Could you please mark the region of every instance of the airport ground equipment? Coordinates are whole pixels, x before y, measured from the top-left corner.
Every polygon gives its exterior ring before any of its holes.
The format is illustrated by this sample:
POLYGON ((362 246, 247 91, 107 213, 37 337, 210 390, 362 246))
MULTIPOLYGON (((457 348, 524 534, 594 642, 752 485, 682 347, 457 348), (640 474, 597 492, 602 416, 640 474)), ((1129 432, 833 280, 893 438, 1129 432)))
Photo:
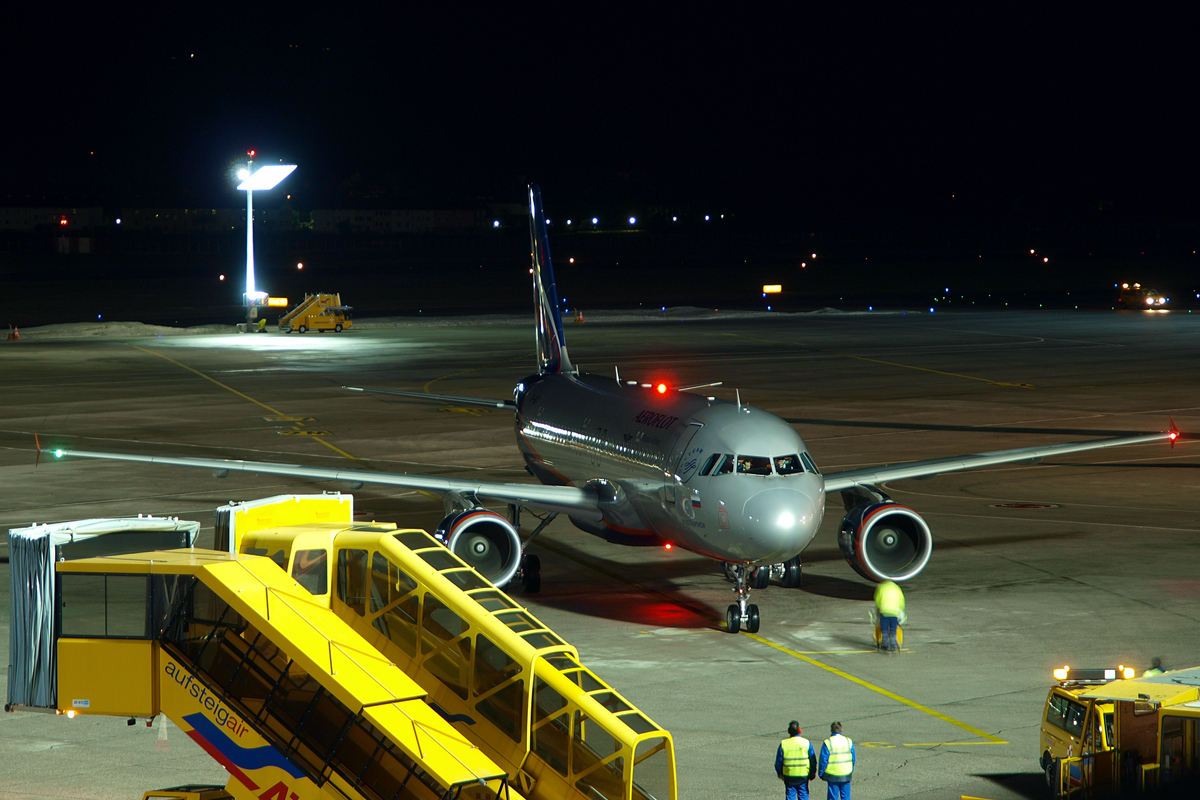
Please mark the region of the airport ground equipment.
POLYGON ((339 294, 316 293, 318 294, 306 294, 304 299, 292 309, 278 319, 279 330, 289 333, 296 331, 302 334, 309 330, 341 332, 345 328, 352 327, 351 307, 342 305, 339 294))
POLYGON ((143 800, 233 800, 233 796, 226 792, 222 786, 191 784, 144 792, 143 800))
POLYGON ((200 527, 198 522, 166 517, 140 515, 136 517, 91 519, 10 529, 8 533, 11 587, 24 587, 24 591, 12 590, 10 597, 10 658, 5 710, 23 706, 41 708, 53 706, 56 670, 55 617, 58 611, 55 589, 55 563, 105 555, 192 547, 200 527))
POLYGON ((262 555, 282 567, 292 579, 312 593, 312 600, 326 606, 427 691, 431 705, 508 773, 511 784, 530 798, 604 798, 608 800, 675 800, 677 793, 672 737, 581 664, 577 651, 425 531, 398 529, 391 523, 353 524, 350 520, 294 525, 309 501, 325 512, 347 508, 343 499, 327 496, 269 498, 217 512, 237 516, 229 543, 242 552, 262 555), (284 524, 268 525, 276 508, 284 524))
POLYGON ((1171 796, 1196 796, 1200 778, 1200 666, 1136 679, 1134 669, 1121 666, 1107 669, 1072 669, 1065 666, 1054 671, 1058 682, 1048 693, 1041 724, 1040 761, 1052 796, 1104 797, 1168 791, 1171 796))
POLYGON ((232 774, 225 790, 240 800, 388 800, 399 798, 477 800, 521 797, 509 788, 506 773, 427 704, 425 691, 266 558, 187 548, 56 562, 56 680, 51 708, 68 715, 97 714, 133 718, 166 715, 232 774))

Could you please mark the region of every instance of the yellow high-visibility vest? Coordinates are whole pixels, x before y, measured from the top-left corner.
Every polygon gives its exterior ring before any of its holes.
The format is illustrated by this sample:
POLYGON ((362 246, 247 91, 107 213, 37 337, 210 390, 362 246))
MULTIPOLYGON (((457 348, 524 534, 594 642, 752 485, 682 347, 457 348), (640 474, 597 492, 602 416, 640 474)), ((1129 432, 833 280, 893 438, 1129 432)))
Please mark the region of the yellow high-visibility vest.
POLYGON ((781 741, 783 753, 783 776, 804 778, 809 776, 809 751, 812 744, 806 739, 798 735, 781 741))
POLYGON ((825 740, 823 744, 828 752, 828 761, 824 771, 826 776, 842 776, 851 774, 853 768, 852 753, 852 740, 838 733, 825 740))
POLYGON ((874 598, 881 616, 892 617, 898 617, 905 608, 903 592, 897 584, 891 581, 886 581, 879 584, 876 590, 874 598))

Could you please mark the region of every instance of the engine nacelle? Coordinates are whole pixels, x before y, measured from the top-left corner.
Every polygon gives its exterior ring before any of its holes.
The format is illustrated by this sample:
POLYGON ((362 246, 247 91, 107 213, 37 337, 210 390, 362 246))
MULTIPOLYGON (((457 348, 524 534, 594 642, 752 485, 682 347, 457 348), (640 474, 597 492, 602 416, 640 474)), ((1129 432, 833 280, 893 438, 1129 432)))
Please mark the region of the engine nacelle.
POLYGON ((522 551, 520 536, 511 522, 503 516, 480 508, 474 508, 453 513, 442 520, 435 535, 440 540, 461 559, 498 587, 502 587, 512 579, 521 564, 522 551))
POLYGON ((913 578, 925 568, 933 550, 931 532, 926 522, 911 509, 896 503, 888 501, 861 504, 853 508, 842 521, 838 539, 843 555, 852 568, 863 577, 876 582, 888 580, 900 582, 913 578))

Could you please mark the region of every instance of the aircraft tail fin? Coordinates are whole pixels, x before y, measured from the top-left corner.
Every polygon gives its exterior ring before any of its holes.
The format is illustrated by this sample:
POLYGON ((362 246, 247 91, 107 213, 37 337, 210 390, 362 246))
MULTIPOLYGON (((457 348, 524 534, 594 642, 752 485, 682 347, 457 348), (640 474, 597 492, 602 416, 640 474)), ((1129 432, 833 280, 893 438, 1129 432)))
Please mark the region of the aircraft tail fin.
POLYGON ((536 328, 537 355, 539 375, 573 371, 567 353, 561 318, 561 313, 549 248, 545 219, 539 186, 532 183, 529 187, 532 265, 536 328))

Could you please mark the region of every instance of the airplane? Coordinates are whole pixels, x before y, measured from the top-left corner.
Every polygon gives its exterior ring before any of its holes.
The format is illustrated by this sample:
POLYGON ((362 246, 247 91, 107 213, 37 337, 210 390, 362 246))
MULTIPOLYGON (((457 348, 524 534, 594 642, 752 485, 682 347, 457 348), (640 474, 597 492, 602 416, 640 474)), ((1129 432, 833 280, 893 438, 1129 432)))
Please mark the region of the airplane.
POLYGON ((829 493, 839 493, 846 513, 837 536, 842 555, 859 575, 873 582, 910 580, 923 572, 933 552, 930 526, 915 511, 892 500, 879 486, 885 482, 1119 446, 1176 440, 1180 434, 1172 419, 1167 432, 990 452, 822 474, 803 439, 790 424, 763 409, 690 392, 697 387, 668 387, 581 373, 571 365, 565 340, 539 187, 529 186, 537 371, 516 384, 512 399, 494 399, 348 386, 347 390, 513 410, 518 445, 528 470, 542 485, 475 481, 408 474, 321 468, 251 461, 112 453, 46 448, 56 455, 205 468, 222 477, 233 471, 413 488, 441 496, 447 512, 435 535, 453 551, 499 587, 519 578, 528 592, 540 589, 540 559, 528 549, 537 536, 561 513, 578 528, 615 544, 680 547, 720 562, 738 597, 726 610, 727 631, 759 631, 759 607, 749 602, 752 589, 766 589, 773 577, 787 588, 801 586, 801 554, 821 526, 829 493), (519 533, 521 511, 546 512, 524 541, 519 533), (508 516, 484 507, 484 502, 508 504, 508 516))

